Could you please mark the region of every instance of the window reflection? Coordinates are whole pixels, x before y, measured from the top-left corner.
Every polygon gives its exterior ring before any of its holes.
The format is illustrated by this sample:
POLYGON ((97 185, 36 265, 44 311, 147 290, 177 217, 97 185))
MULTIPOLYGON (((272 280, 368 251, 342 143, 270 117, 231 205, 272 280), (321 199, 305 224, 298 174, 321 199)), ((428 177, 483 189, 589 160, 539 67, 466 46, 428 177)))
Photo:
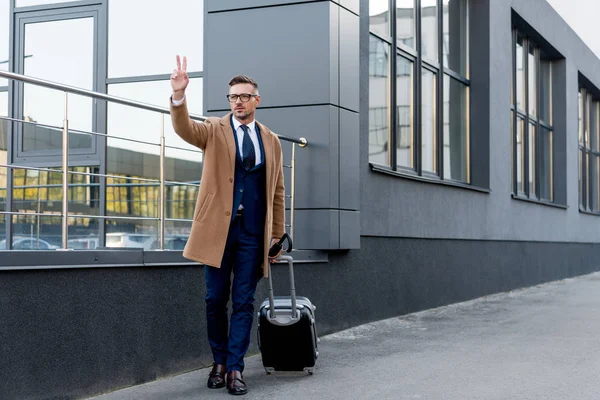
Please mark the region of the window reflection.
POLYGON ((390 37, 389 10, 389 4, 388 0, 369 0, 369 7, 370 31, 377 34, 384 38, 390 37))
POLYGON ((517 187, 517 192, 522 193, 525 191, 524 186, 524 181, 523 177, 524 173, 524 162, 523 155, 524 157, 523 148, 523 126, 524 122, 521 118, 517 118, 516 144, 516 161, 517 169, 516 173, 517 187))
POLYGON ((109 11, 108 46, 108 74, 109 78, 118 77, 164 74, 170 74, 174 67, 176 54, 186 55, 188 59, 188 71, 203 71, 203 1, 193 0, 172 0, 168 2, 168 6, 157 7, 149 5, 147 0, 118 0, 110 2, 109 11), (135 40, 135 51, 132 51, 132 28, 136 37, 143 38, 143 40, 135 40))
POLYGON ((388 61, 390 46, 374 36, 370 35, 369 67, 369 161, 381 165, 388 165, 388 137, 389 133, 388 126, 388 79, 389 75, 388 68, 388 61))
POLYGON ((415 0, 396 0, 396 21, 397 19, 396 27, 397 43, 401 43, 414 48, 415 46, 415 0))
POLYGON ((434 61, 438 61, 438 43, 437 34, 438 30, 437 5, 436 7, 437 0, 421 0, 421 30, 422 34, 421 45, 421 53, 423 57, 434 61))
POLYGON ((540 81, 541 79, 540 91, 539 116, 541 120, 547 124, 551 125, 553 124, 552 117, 552 65, 551 61, 542 59, 540 62, 540 81))
POLYGON ((412 89, 413 81, 413 63, 399 55, 397 57, 397 118, 397 165, 409 168, 414 168, 413 150, 412 107, 412 101, 413 93, 412 89))
MULTIPOLYGON (((107 132, 110 137, 119 137, 150 142, 160 145, 161 123, 161 114, 136 108, 113 103, 108 103, 108 111, 107 132)), ((169 80, 109 85, 108 91, 110 95, 164 107, 168 105, 171 89, 169 80)), ((197 161, 202 157, 196 153, 197 148, 186 143, 173 131, 170 115, 165 115, 165 141, 167 146, 177 147, 195 151, 171 151, 172 155, 185 159, 197 161)), ((202 97, 202 78, 195 78, 190 80, 186 93, 190 113, 202 115, 203 106, 202 97)), ((121 148, 154 153, 158 154, 156 146, 147 146, 121 140, 112 140, 110 145, 121 148)))
MULTIPOLYGON (((46 243, 50 244, 53 248, 61 246, 62 235, 61 230, 62 192, 62 175, 60 167, 51 167, 54 171, 44 171, 15 169, 13 173, 13 211, 25 213, 40 213, 47 214, 42 216, 30 215, 23 215, 13 216, 13 221, 16 237, 20 238, 18 242, 12 241, 15 249, 22 247, 33 245, 32 249, 47 249, 46 243), (36 243, 24 243, 16 244, 26 237, 29 242, 33 237, 36 243)), ((99 167, 70 167, 68 196, 69 200, 69 214, 98 215, 100 206, 100 194, 98 177, 83 174, 98 173, 99 167)), ((69 236, 73 238, 94 236, 98 234, 98 220, 87 217, 78 217, 74 216, 68 219, 69 236)))
POLYGON ((466 182, 469 182, 468 169, 468 146, 469 142, 468 121, 468 97, 467 87, 463 84, 447 75, 444 75, 444 150, 444 178, 466 182))
POLYGON ((536 51, 534 44, 529 43, 528 60, 528 110, 531 115, 534 116, 536 115, 537 105, 537 83, 537 67, 535 51, 536 51))
POLYGON ((467 77, 467 64, 468 54, 467 45, 468 41, 467 20, 467 13, 468 5, 467 0, 443 0, 443 43, 442 50, 444 58, 444 66, 458 73, 463 76, 467 77))
MULTIPOLYGON (((90 90, 94 88, 94 18, 81 18, 58 21, 25 24, 25 54, 33 55, 24 59, 24 74, 90 90), (52 40, 48 40, 50 32, 52 40)), ((64 116, 64 93, 38 86, 25 84, 24 89, 23 119, 30 122, 49 125, 58 128, 62 128, 64 116)), ((23 124, 23 151, 60 149, 62 139, 59 130, 32 124, 23 124)), ((93 99, 69 94, 69 128, 79 130, 92 132, 93 99)), ((91 148, 92 136, 72 134, 70 148, 91 148)))
POLYGON ((516 48, 516 105, 518 109, 525 110, 524 93, 524 79, 523 38, 519 36, 517 37, 516 48))
POLYGON ((436 77, 434 73, 423 68, 422 73, 422 101, 421 106, 422 120, 422 143, 421 147, 422 165, 423 171, 437 173, 436 153, 437 155, 436 124, 436 111, 435 107, 436 99, 436 77))

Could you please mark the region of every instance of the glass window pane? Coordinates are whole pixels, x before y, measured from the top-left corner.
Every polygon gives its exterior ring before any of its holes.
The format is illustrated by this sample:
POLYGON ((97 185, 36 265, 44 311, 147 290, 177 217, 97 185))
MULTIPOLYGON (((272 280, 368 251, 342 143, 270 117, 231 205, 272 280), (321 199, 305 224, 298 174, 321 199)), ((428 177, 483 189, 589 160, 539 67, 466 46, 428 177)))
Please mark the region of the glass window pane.
MULTIPOLYGON (((12 221, 13 231, 12 248, 15 250, 27 251, 36 250, 54 250, 60 247, 62 238, 61 227, 61 219, 59 215, 51 215, 55 213, 48 213, 48 216, 22 215, 12 215, 12 221)), ((0 241, 0 249, 7 249, 6 238, 0 241)))
POLYGON ((436 134, 436 78, 435 74, 428 70, 422 68, 422 116, 421 120, 422 124, 422 146, 421 150, 422 164, 422 170, 435 173, 437 172, 436 151, 437 147, 436 134))
POLYGON ((396 5, 396 25, 397 43, 401 43, 414 48, 415 46, 415 0, 397 0, 396 5))
MULTIPOLYGON (((25 59, 24 74, 81 88, 92 90, 94 83, 94 18, 75 19, 25 24, 25 54, 30 56, 25 59), (53 40, 48 42, 48 36, 51 31, 53 40)), ((37 86, 24 84, 24 105, 23 120, 60 128, 63 124, 65 97, 62 92, 37 86)), ((61 149, 60 132, 54 129, 24 123, 23 151, 36 150, 61 149)), ((69 127, 75 130, 92 131, 93 99, 69 94, 69 127)), ((89 135, 73 135, 69 148, 90 148, 92 141, 89 135)))
POLYGON ((600 208, 600 157, 596 156, 595 159, 595 192, 594 197, 595 195, 594 210, 599 212, 600 208))
MULTIPOLYGON (((136 108, 112 103, 108 103, 108 111, 107 132, 110 137, 118 137, 160 144, 161 124, 161 114, 136 108)), ((128 99, 159 106, 168 106, 169 98, 171 93, 170 80, 157 81, 117 84, 108 85, 108 93, 117 97, 128 99)), ((165 145, 190 150, 176 152, 179 157, 196 160, 201 156, 197 153, 198 149, 182 140, 173 130, 170 115, 165 115, 165 145)), ((202 86, 202 78, 192 78, 186 91, 186 95, 189 112, 193 114, 203 115, 202 86)), ((112 146, 138 151, 146 151, 146 145, 122 140, 110 140, 112 146)), ((155 146, 149 146, 148 151, 155 152, 155 146)), ((223 106, 227 107, 225 96, 223 96, 223 106)))
POLYGON ((598 173, 597 175, 598 167, 598 156, 591 154, 590 157, 590 211, 598 211, 598 173))
POLYGON ((375 33, 380 36, 386 38, 390 36, 389 11, 389 0, 369 0, 369 9, 370 31, 375 33))
POLYGON ((585 197, 586 205, 586 209, 590 210, 590 203, 589 199, 590 191, 590 156, 589 152, 585 152, 584 157, 584 168, 586 172, 585 179, 585 183, 586 193, 585 191, 586 199, 585 197))
POLYGON ((584 139, 584 144, 587 150, 591 148, 590 143, 591 116, 592 100, 592 95, 587 93, 584 111, 585 112, 584 139))
POLYGON ((595 150, 593 151, 598 151, 598 141, 599 119, 598 121, 599 113, 599 101, 593 101, 591 105, 590 114, 590 149, 595 150))
POLYGON ((444 66, 466 77, 467 75, 467 67, 468 51, 467 47, 468 39, 468 26, 467 11, 468 7, 467 0, 443 0, 443 46, 444 66))
POLYGON ((540 75, 541 83, 540 92, 539 115, 541 120, 550 125, 553 125, 552 114, 552 63, 547 60, 540 60, 540 75))
POLYGON ((108 54, 108 74, 110 78, 118 77, 163 74, 170 74, 175 66, 175 55, 187 55, 188 65, 188 71, 202 71, 203 65, 203 1, 187 0, 171 0, 167 7, 157 7, 149 6, 147 0, 119 0, 110 2, 109 11, 108 54), (131 39, 133 24, 132 15, 139 22, 135 24, 135 35, 137 39, 133 43, 131 39), (132 48, 132 42, 135 48, 133 52, 132 48))
POLYGON ((540 184, 540 197, 547 200, 552 201, 553 199, 553 175, 552 171, 553 165, 553 132, 542 127, 540 140, 541 140, 540 184))
POLYGON ((412 116, 413 110, 412 103, 413 93, 412 89, 413 85, 413 63, 399 55, 397 57, 397 125, 396 134, 397 148, 396 152, 397 156, 397 165, 410 168, 414 168, 413 149, 413 135, 412 116))
MULTIPOLYGON (((0 0, 0 70, 3 70, 7 71, 9 66, 8 62, 9 60, 9 43, 10 39, 9 34, 9 0, 0 0)), ((8 84, 6 79, 0 78, 0 87, 8 84)))
POLYGON ((536 75, 537 67, 535 53, 535 47, 531 44, 529 45, 528 60, 528 112, 532 115, 536 116, 537 105, 536 101, 537 97, 537 92, 536 94, 537 86, 537 73, 536 75))
POLYGON ((535 125, 529 124, 528 141, 528 158, 527 162, 528 166, 529 195, 531 197, 537 197, 536 187, 535 189, 536 181, 535 171, 536 159, 536 134, 535 125))
POLYGON ((444 178, 465 182, 469 181, 468 172, 468 147, 469 143, 468 120, 468 88, 460 82, 444 74, 444 178))
POLYGON ((517 35, 516 52, 516 62, 515 66, 516 70, 516 105, 518 109, 524 110, 525 106, 524 97, 524 71, 523 48, 523 38, 517 35))
POLYGON ((437 28, 438 24, 436 0, 421 0, 421 30, 422 34, 421 51, 422 56, 436 62, 438 59, 438 43, 437 34, 438 30, 437 28))
POLYGON ((524 180, 523 176, 524 172, 524 166, 523 138, 523 132, 524 122, 521 118, 517 118, 516 143, 516 163, 517 169, 516 173, 517 187, 517 193, 524 193, 524 180))
POLYGON ((371 35, 370 37, 369 102, 369 162, 381 165, 389 165, 388 148, 388 78, 389 76, 388 65, 390 46, 386 43, 371 35))
POLYGON ((74 0, 16 0, 15 5, 17 7, 33 6, 51 4, 73 1, 74 0))
POLYGON ((585 183, 584 174, 585 172, 583 167, 584 151, 580 149, 579 154, 579 194, 580 206, 581 208, 585 208, 586 203, 585 198, 585 194, 584 181, 585 183))
POLYGON ((578 135, 579 145, 584 146, 583 138, 584 136, 583 132, 585 128, 584 125, 584 119, 585 97, 585 89, 581 89, 578 95, 578 135))
POLYGON ((156 249, 158 237, 157 222, 152 220, 147 220, 133 219, 129 220, 117 219, 106 219, 106 246, 117 248, 141 248, 146 251, 156 249))

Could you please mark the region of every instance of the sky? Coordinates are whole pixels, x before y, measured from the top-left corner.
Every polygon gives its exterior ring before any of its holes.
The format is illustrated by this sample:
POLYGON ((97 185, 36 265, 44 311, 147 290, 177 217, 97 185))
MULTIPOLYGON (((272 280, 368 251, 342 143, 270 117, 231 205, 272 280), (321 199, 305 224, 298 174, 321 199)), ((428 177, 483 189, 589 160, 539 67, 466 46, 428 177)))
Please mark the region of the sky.
POLYGON ((547 0, 550 4, 561 16, 596 55, 600 59, 600 26, 598 22, 598 17, 600 14, 600 1, 596 0, 547 0))

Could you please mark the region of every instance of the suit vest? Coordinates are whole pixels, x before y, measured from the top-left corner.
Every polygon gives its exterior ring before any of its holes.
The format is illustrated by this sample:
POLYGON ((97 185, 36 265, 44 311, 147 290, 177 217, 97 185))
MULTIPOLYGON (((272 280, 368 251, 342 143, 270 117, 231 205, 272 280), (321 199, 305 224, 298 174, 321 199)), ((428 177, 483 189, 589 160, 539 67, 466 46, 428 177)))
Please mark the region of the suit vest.
POLYGON ((247 171, 243 165, 236 132, 233 122, 233 115, 230 121, 236 145, 236 156, 234 180, 233 205, 232 212, 232 222, 241 203, 244 208, 244 215, 243 220, 245 229, 249 232, 256 235, 263 235, 266 216, 266 158, 258 124, 255 125, 256 127, 261 157, 261 163, 247 171))

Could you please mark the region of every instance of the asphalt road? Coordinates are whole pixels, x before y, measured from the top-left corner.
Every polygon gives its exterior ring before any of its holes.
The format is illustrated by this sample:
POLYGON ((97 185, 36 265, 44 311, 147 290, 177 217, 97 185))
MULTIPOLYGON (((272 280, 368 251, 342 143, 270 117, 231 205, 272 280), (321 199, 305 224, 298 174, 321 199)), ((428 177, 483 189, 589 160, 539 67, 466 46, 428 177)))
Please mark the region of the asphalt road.
MULTIPOLYGON (((248 357, 244 376, 250 390, 243 400, 258 399, 398 399, 519 400, 540 399, 575 400, 600 399, 600 272, 585 276, 491 296, 467 302, 364 325, 321 338, 316 373, 312 376, 301 373, 277 373, 266 376, 259 356, 248 357)), ((97 397, 93 400, 155 400, 232 399, 225 389, 211 390, 205 386, 208 369, 204 369, 97 397)))

